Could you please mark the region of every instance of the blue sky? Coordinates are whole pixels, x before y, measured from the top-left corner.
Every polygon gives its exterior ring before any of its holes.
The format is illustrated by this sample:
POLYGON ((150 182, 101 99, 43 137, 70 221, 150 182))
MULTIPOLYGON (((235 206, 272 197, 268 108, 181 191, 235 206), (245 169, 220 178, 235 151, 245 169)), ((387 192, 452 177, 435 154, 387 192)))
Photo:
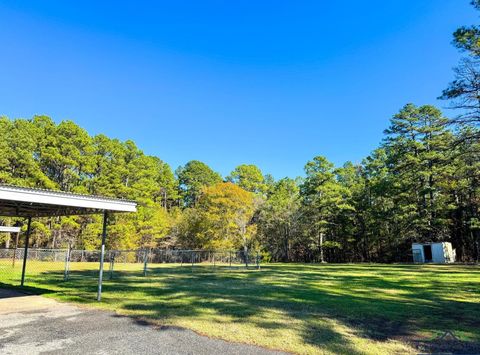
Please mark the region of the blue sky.
POLYGON ((436 99, 452 77, 451 69, 461 56, 451 44, 452 32, 461 25, 477 23, 477 14, 466 0, 274 1, 132 1, 128 2, 86 1, 77 2, 37 0, 33 1, 1 1, 0 8, 0 115, 29 118, 35 114, 47 114, 57 121, 72 119, 92 134, 101 133, 124 140, 132 139, 148 154, 158 156, 175 168, 192 159, 202 160, 224 175, 241 163, 253 163, 277 178, 301 175, 305 163, 315 155, 323 155, 339 166, 348 160, 358 162, 378 146, 389 120, 405 103, 447 105, 436 99))

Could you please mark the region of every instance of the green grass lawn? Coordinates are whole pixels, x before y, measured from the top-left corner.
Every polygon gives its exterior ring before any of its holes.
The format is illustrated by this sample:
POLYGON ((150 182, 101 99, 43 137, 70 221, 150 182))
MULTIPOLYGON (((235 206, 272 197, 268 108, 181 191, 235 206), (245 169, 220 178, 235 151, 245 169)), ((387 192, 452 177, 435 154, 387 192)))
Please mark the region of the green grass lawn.
MULTIPOLYGON (((112 280, 105 280, 102 303, 95 302, 96 282, 95 275, 96 263, 71 264, 73 271, 71 281, 61 282, 63 272, 56 266, 44 265, 40 273, 30 272, 27 285, 44 292, 47 296, 106 309, 161 325, 182 326, 210 336, 299 353, 336 353, 361 354, 412 353, 418 351, 414 346, 428 347, 431 339, 449 331, 466 343, 480 343, 480 268, 476 266, 438 265, 379 265, 357 264, 314 265, 310 264, 280 264, 264 265, 261 270, 227 269, 202 266, 191 267, 167 264, 150 266, 148 277, 141 276, 141 265, 123 265, 112 280)), ((0 270, 0 281, 11 283, 14 277, 7 280, 5 275, 13 275, 0 270)))

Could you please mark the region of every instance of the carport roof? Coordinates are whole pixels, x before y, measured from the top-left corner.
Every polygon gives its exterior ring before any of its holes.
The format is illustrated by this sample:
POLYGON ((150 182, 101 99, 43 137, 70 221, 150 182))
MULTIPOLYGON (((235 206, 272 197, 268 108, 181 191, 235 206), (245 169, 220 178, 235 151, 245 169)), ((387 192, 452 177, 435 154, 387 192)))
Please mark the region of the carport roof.
POLYGON ((135 212, 137 204, 133 201, 120 199, 69 193, 57 191, 40 189, 29 188, 0 184, 0 215, 14 217, 39 217, 54 216, 79 215, 101 213, 105 211, 114 212, 135 212))

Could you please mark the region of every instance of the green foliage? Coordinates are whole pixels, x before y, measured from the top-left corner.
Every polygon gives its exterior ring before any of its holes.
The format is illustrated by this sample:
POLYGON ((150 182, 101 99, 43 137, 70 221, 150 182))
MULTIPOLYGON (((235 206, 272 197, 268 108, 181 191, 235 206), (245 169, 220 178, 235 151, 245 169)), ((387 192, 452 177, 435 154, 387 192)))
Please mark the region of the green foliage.
POLYGON ((202 162, 195 160, 190 161, 184 166, 177 169, 176 173, 178 180, 180 194, 183 199, 183 202, 186 207, 190 207, 195 206, 198 201, 202 189, 207 186, 211 186, 222 181, 221 175, 212 170, 209 166, 202 162))
POLYGON ((292 244, 299 241, 295 237, 298 233, 299 224, 298 220, 299 216, 300 198, 298 185, 293 179, 285 178, 273 184, 270 189, 269 194, 264 204, 260 207, 258 224, 259 226, 259 235, 261 239, 263 247, 268 250, 269 261, 272 257, 276 260, 291 261, 293 258, 291 254, 292 244))
POLYGON ((439 110, 431 106, 425 106, 417 107, 409 103, 396 115, 392 118, 390 127, 386 131, 387 137, 384 146, 389 156, 388 165, 393 174, 391 180, 395 195, 396 213, 399 220, 408 226, 407 236, 413 237, 422 236, 425 241, 445 237, 449 234, 446 228, 447 211, 445 200, 445 195, 441 189, 443 180, 448 176, 449 147, 452 141, 452 134, 445 129, 446 120, 439 110))
MULTIPOLYGON (((354 209, 346 198, 348 191, 336 178, 334 166, 325 157, 317 156, 305 166, 306 177, 301 187, 301 194, 303 198, 302 210, 302 214, 304 222, 304 233, 306 236, 306 241, 312 250, 317 250, 318 261, 324 262, 325 237, 334 237, 333 233, 337 218, 342 211, 354 209)), ((326 244, 330 247, 338 246, 338 243, 331 243, 326 244)))
MULTIPOLYGON (((474 25, 472 26, 463 26, 459 28, 454 32, 453 37, 453 44, 458 48, 463 51, 465 51, 474 56, 480 56, 480 28, 474 25)), ((475 8, 476 10, 480 10, 480 0, 472 0, 471 3, 475 8)))
MULTIPOLYGON (((480 26, 472 25, 474 26, 463 26, 456 30, 453 35, 453 44, 467 56, 462 58, 459 64, 454 70, 455 78, 443 92, 440 98, 451 102, 451 108, 459 109, 458 115, 450 120, 450 123, 464 125, 473 125, 477 127, 480 125, 480 102, 478 98, 478 93, 480 89, 480 26)), ((477 0, 472 0, 471 3, 476 10, 480 10, 480 2, 477 0)), ((472 137, 478 139, 480 135, 478 131, 474 131, 472 137)))
POLYGON ((267 188, 264 176, 262 172, 257 166, 253 165, 248 165, 244 164, 235 168, 226 179, 231 182, 236 184, 243 189, 257 194, 262 194, 266 192, 267 188))

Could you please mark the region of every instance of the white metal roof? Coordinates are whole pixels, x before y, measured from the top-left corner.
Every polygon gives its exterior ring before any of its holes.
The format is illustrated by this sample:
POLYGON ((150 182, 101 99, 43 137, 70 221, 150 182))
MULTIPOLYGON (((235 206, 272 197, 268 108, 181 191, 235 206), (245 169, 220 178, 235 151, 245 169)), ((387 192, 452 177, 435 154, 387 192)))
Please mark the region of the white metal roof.
POLYGON ((98 213, 105 211, 118 212, 135 212, 137 204, 134 201, 110 198, 69 193, 57 191, 28 188, 0 184, 0 215, 5 216, 51 216, 76 215, 98 213))
POLYGON ((443 244, 452 244, 449 242, 427 242, 423 243, 416 242, 412 243, 412 246, 421 246, 426 245, 443 244))
POLYGON ((21 229, 20 227, 2 226, 0 226, 0 232, 7 233, 19 233, 21 229))

